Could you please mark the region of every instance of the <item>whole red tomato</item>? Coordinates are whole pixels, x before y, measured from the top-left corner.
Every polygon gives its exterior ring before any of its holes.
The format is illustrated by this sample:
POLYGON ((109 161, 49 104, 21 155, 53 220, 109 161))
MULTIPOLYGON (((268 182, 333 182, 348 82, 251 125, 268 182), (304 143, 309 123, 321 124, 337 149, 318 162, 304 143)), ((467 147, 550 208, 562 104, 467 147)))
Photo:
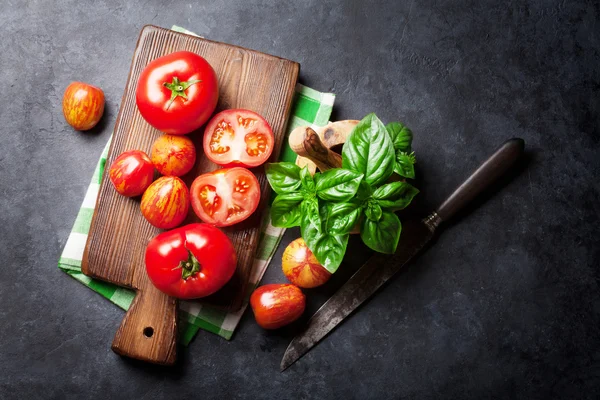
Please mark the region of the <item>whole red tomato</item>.
POLYGON ((235 272, 237 258, 234 247, 228 237, 217 228, 210 225, 197 223, 188 225, 159 234, 150 241, 146 249, 145 262, 148 275, 156 287, 168 295, 182 299, 190 299, 204 297, 216 292, 228 282, 235 272))
POLYGON ((328 281, 332 274, 323 267, 318 261, 312 252, 307 246, 303 238, 298 238, 289 244, 285 250, 282 257, 282 269, 287 279, 292 283, 303 288, 313 288, 321 285, 328 281))
POLYGON ((171 176, 164 176, 159 178, 150 185, 143 194, 140 207, 143 216, 154 226, 161 229, 171 229, 181 224, 187 215, 189 207, 189 192, 187 186, 180 178, 171 176))
POLYGON ((186 134, 197 129, 205 123, 214 111, 218 98, 218 87, 216 74, 208 62, 200 56, 194 53, 186 51, 179 51, 156 59, 149 63, 139 76, 136 92, 136 100, 139 111, 146 121, 155 128, 169 134, 186 134))
POLYGON ((104 93, 100 88, 81 82, 72 82, 66 89, 63 96, 63 100, 62 104, 64 116, 68 124, 77 130, 84 131, 93 128, 99 121, 103 114, 105 103, 104 93))
POLYGON ((151 152, 151 160, 155 167, 162 175, 169 176, 182 176, 191 170, 195 163, 196 157, 196 152, 195 147, 191 139, 185 136, 173 135, 166 134, 159 137, 153 144, 151 152))
POLYGON ((191 185, 191 201, 192 207, 197 216, 203 221, 219 227, 229 226, 242 221, 249 217, 256 209, 260 200, 260 185, 254 174, 245 168, 237 167, 221 169, 198 176, 191 185))
POLYGON ((210 120, 205 129, 203 143, 205 153, 212 162, 225 166, 235 166, 254 167, 262 164, 267 161, 273 151, 274 137, 271 127, 263 117, 253 111, 241 109, 230 109, 218 113, 210 120))
POLYGON ((267 284, 256 289, 252 294, 250 298, 250 303, 258 325, 265 329, 276 329, 286 325, 298 319, 304 311, 305 307, 305 296, 299 288, 291 284, 267 284))
POLYGON ((131 197, 141 195, 148 187, 152 183, 154 176, 154 167, 149 157, 143 151, 137 150, 131 150, 120 154, 114 161, 110 167, 109 172, 109 177, 117 192, 124 196, 131 197))

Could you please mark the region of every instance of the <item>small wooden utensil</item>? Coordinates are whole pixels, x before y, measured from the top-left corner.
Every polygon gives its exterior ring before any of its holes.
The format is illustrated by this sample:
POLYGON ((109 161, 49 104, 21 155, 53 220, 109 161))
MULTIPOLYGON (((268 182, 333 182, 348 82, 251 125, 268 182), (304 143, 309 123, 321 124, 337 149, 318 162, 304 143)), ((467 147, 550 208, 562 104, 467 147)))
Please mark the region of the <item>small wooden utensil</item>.
POLYGON ((289 143, 290 147, 298 156, 296 164, 302 167, 307 166, 313 175, 318 167, 322 171, 327 169, 341 167, 341 156, 330 149, 343 144, 359 121, 357 120, 344 120, 342 121, 332 122, 323 127, 316 128, 316 130, 309 127, 299 127, 293 130, 289 138, 289 143))

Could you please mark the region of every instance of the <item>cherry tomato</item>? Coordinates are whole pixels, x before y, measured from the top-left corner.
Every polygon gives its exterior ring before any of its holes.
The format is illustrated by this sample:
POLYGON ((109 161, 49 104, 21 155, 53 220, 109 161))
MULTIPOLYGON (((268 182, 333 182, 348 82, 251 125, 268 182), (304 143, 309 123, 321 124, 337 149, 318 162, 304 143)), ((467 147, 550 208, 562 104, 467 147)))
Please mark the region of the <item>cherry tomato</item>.
POLYGON ((157 129, 169 134, 187 134, 197 129, 207 121, 214 111, 218 100, 218 87, 216 74, 208 62, 200 56, 194 53, 186 51, 179 51, 156 59, 149 63, 139 76, 136 92, 136 103, 141 114, 148 123, 157 129))
POLYGON ((242 221, 249 217, 256 209, 260 200, 260 187, 257 179, 249 170, 239 167, 222 169, 209 173, 201 175, 195 179, 191 186, 191 199, 192 207, 197 216, 203 221, 219 227, 229 226, 242 221))
POLYGON ((228 237, 217 228, 207 224, 196 223, 186 225, 176 229, 161 233, 152 239, 147 246, 145 256, 145 262, 148 275, 155 286, 160 290, 168 295, 182 299, 190 299, 204 297, 214 293, 226 284, 234 274, 236 268, 237 258, 234 247, 228 237))
POLYGON ((180 178, 171 176, 164 176, 159 178, 149 186, 142 196, 140 207, 143 216, 154 226, 161 229, 171 229, 181 224, 187 215, 189 207, 189 192, 187 186, 180 178))
POLYGON ((72 82, 66 89, 63 96, 63 100, 62 104, 64 116, 68 124, 77 130, 84 131, 93 128, 99 121, 103 114, 105 103, 104 93, 100 88, 81 82, 72 82))
POLYGON ((324 268, 318 261, 312 252, 307 246, 303 238, 298 238, 289 244, 285 250, 282 257, 282 269, 287 279, 292 283, 302 288, 313 288, 321 285, 328 281, 332 274, 324 268))
POLYGON ((271 127, 263 117, 253 111, 238 109, 232 109, 220 112, 211 119, 205 128, 203 144, 205 153, 212 162, 225 166, 237 166, 254 167, 262 164, 267 161, 273 151, 274 137, 271 127))
POLYGON ((186 136, 170 135, 162 135, 153 144, 151 152, 151 160, 155 167, 162 175, 169 176, 182 176, 191 170, 195 163, 196 157, 196 152, 195 147, 191 139, 186 136))
POLYGON ((256 289, 252 294, 250 298, 251 307, 258 325, 265 329, 276 329, 286 325, 298 319, 304 311, 305 307, 305 296, 299 288, 290 284, 267 284, 256 289))
POLYGON ((109 170, 109 177, 117 192, 124 196, 131 197, 141 195, 148 187, 152 183, 154 176, 154 167, 150 159, 147 154, 139 150, 131 150, 120 154, 113 162, 109 170))

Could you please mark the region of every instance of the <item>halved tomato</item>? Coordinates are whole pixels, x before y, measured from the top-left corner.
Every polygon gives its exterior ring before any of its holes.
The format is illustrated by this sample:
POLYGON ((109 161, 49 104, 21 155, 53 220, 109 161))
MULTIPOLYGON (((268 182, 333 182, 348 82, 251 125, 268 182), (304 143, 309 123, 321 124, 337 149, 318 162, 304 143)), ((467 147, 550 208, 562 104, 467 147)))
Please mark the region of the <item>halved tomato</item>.
POLYGON ((260 200, 260 188, 258 180, 249 170, 239 167, 218 170, 198 176, 191 185, 191 204, 196 215, 203 221, 218 227, 229 226, 242 221, 249 217, 256 209, 260 200))
POLYGON ((212 162, 224 166, 237 166, 254 167, 262 164, 268 160, 273 150, 274 142, 274 137, 271 127, 263 117, 253 111, 241 109, 229 109, 216 114, 208 123, 205 129, 203 144, 205 153, 212 162))

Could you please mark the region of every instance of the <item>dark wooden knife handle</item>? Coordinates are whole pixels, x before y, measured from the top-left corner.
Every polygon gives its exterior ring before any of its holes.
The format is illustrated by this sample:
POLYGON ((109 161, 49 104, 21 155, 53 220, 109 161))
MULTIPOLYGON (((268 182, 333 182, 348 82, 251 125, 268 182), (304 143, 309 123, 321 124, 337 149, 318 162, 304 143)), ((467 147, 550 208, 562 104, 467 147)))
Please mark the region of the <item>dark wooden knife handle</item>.
POLYGON ((436 211, 442 221, 447 221, 504 173, 515 164, 524 152, 524 140, 519 138, 514 138, 507 141, 491 156, 446 199, 436 211))

